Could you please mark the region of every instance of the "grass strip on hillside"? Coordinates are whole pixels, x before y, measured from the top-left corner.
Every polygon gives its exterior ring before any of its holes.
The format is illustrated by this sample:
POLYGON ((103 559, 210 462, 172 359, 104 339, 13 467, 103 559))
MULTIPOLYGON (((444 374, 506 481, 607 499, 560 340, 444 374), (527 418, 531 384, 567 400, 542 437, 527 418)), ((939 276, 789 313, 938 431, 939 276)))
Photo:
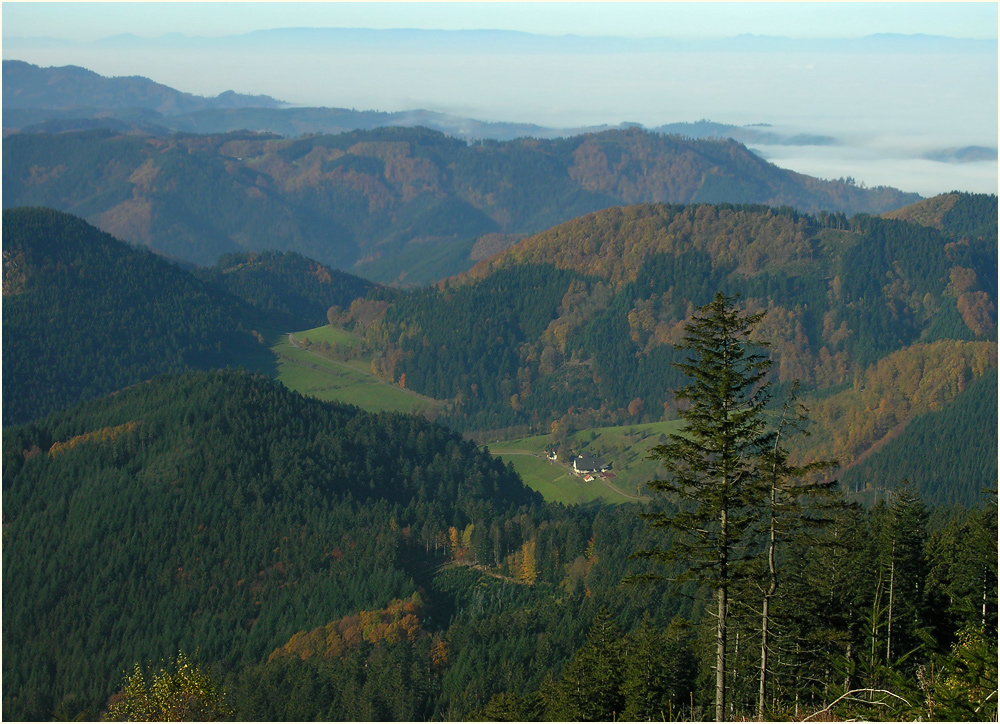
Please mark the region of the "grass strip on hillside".
POLYGON ((506 463, 510 463, 528 486, 542 494, 546 501, 568 504, 586 504, 595 502, 616 504, 630 502, 629 498, 600 480, 587 481, 569 471, 567 467, 525 451, 491 450, 491 453, 499 457, 506 463))
MULTIPOLYGON (((407 413, 422 413, 437 407, 438 403, 384 382, 361 370, 367 366, 362 359, 349 362, 337 362, 312 352, 293 346, 287 336, 271 347, 278 359, 277 379, 290 389, 321 400, 342 402, 355 405, 367 411, 391 411, 407 413)), ((323 330, 333 331, 328 326, 291 335, 297 340, 307 336, 312 341, 329 341, 323 330)))

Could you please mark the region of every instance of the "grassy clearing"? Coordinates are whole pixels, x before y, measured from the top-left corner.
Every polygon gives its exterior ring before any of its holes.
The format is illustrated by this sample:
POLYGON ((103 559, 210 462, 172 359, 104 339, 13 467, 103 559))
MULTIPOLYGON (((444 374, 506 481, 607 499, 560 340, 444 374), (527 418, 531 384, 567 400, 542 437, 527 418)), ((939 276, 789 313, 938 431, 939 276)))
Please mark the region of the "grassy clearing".
MULTIPOLYGON (((370 366, 369 360, 353 360, 348 363, 335 362, 312 352, 294 347, 285 335, 271 348, 278 358, 277 379, 290 389, 321 400, 342 402, 355 405, 367 411, 391 411, 409 413, 422 413, 438 406, 436 402, 384 382, 365 372, 370 366)), ((291 335, 297 340, 307 336, 311 342, 344 342, 339 335, 350 338, 348 334, 324 326, 291 335)))
POLYGON ((544 458, 544 452, 551 443, 551 436, 545 435, 495 442, 490 449, 506 461, 512 462, 527 484, 552 502, 578 503, 601 499, 605 502, 618 503, 649 495, 644 483, 663 475, 659 462, 646 460, 649 449, 661 442, 661 436, 679 431, 681 424, 678 420, 645 424, 600 428, 577 432, 567 441, 566 450, 561 450, 558 462, 550 462, 544 458), (612 464, 615 477, 604 481, 585 482, 569 470, 570 455, 581 453, 599 457, 612 464), (605 483, 609 484, 615 489, 611 491, 605 483))
POLYGON ((528 486, 542 494, 546 501, 568 504, 606 503, 619 504, 630 500, 618 491, 597 480, 589 482, 569 471, 566 466, 526 452, 521 453, 509 451, 501 452, 490 450, 506 463, 511 463, 528 486))
MULTIPOLYGON (((495 442, 490 445, 492 453, 512 464, 528 486, 541 493, 546 500, 568 504, 618 504, 636 500, 647 495, 644 484, 660 475, 659 464, 645 459, 649 449, 660 442, 661 436, 679 430, 680 422, 659 422, 647 424, 611 427, 580 431, 571 436, 556 462, 547 460, 543 455, 552 440, 547 435, 495 442), (573 473, 568 464, 569 454, 586 453, 613 463, 613 478, 588 482, 573 473)), ((370 359, 361 358, 347 362, 336 362, 313 352, 293 346, 285 334, 272 348, 278 357, 278 379, 289 388, 318 399, 353 404, 369 411, 396 411, 406 413, 427 413, 441 404, 382 381, 369 374, 370 359)), ((360 340, 346 332, 325 326, 292 334, 293 339, 346 347, 360 346, 360 340)))
POLYGON ((357 337, 346 331, 341 329, 335 329, 327 325, 300 332, 293 333, 293 338, 297 341, 307 338, 312 342, 326 342, 332 345, 337 344, 351 348, 359 348, 361 345, 361 340, 357 337))

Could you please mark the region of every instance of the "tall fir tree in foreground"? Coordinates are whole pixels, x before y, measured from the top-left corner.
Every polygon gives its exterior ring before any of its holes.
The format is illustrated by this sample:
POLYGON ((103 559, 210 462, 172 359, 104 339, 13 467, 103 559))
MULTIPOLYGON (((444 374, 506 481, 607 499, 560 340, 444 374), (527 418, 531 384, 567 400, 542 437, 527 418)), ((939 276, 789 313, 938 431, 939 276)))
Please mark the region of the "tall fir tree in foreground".
POLYGON ((763 491, 760 462, 772 443, 763 414, 770 395, 764 379, 772 363, 755 350, 749 339, 764 314, 744 314, 736 305, 736 299, 718 292, 712 302, 700 308, 687 326, 682 349, 689 352, 686 362, 675 365, 693 380, 676 391, 676 399, 690 404, 679 413, 685 425, 680 434, 671 434, 666 443, 651 449, 650 458, 660 460, 667 473, 664 479, 650 482, 649 487, 676 502, 678 511, 649 513, 645 516, 654 529, 673 529, 676 533, 669 549, 654 548, 638 551, 635 556, 669 563, 680 562, 688 569, 677 580, 693 579, 714 589, 716 604, 715 716, 717 721, 725 720, 727 632, 730 589, 743 564, 753 556, 753 525, 757 520, 763 491))

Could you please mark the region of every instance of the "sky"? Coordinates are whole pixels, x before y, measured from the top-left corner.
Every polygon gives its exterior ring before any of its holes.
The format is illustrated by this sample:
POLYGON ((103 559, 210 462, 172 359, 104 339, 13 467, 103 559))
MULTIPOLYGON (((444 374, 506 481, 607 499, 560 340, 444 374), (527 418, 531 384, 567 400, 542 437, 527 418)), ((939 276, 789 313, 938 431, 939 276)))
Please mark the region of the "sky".
POLYGON ((535 2, 191 3, 92 3, 2 2, 3 57, 44 66, 78 65, 107 76, 141 75, 185 92, 212 97, 224 91, 269 95, 292 104, 388 111, 428 109, 479 120, 530 123, 559 128, 638 122, 648 127, 704 119, 736 125, 767 123, 786 133, 829 134, 839 140, 835 146, 756 148, 776 165, 823 178, 852 177, 870 186, 887 185, 927 195, 955 190, 997 193, 997 162, 945 163, 927 161, 922 155, 948 148, 998 147, 997 3, 807 3, 535 2), (857 38, 877 34, 927 35, 992 41, 986 52, 942 51, 842 52, 809 45, 781 52, 568 52, 558 49, 526 52, 513 47, 398 47, 383 38, 363 45, 232 45, 215 38, 289 27, 468 30, 512 30, 550 36, 561 35, 709 39, 747 34, 796 38, 857 38), (94 41, 128 33, 148 41, 114 45, 94 41), (191 45, 169 37, 174 35, 207 39, 191 45), (57 38, 40 44, 23 38, 57 38))
POLYGON ((803 37, 857 37, 877 33, 927 34, 969 38, 997 38, 997 3, 829 3, 583 2, 547 3, 520 2, 482 3, 473 2, 253 3, 228 2, 206 3, 92 3, 6 2, 2 4, 3 36, 46 36, 79 40, 92 40, 123 33, 154 37, 169 33, 219 36, 277 27, 344 27, 458 29, 507 29, 549 35, 608 35, 632 37, 657 36, 686 38, 721 37, 745 33, 803 37))

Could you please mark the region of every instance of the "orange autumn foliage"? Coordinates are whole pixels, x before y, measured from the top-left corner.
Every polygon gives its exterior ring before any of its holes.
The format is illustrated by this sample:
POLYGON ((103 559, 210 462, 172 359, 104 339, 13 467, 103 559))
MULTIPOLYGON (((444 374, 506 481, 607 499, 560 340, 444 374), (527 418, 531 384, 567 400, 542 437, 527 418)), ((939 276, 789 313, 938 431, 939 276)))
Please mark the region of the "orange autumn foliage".
POLYGON ((959 394, 971 381, 997 366, 997 345, 991 342, 967 342, 943 340, 927 344, 917 344, 887 356, 857 375, 851 388, 832 396, 807 402, 814 425, 809 443, 810 454, 815 457, 835 457, 847 466, 866 450, 899 432, 919 414, 940 409, 959 394))
POLYGON ((73 449, 78 445, 91 442, 105 443, 113 442, 121 436, 135 430, 141 423, 137 421, 131 421, 122 425, 108 427, 73 437, 66 441, 53 443, 48 452, 50 456, 55 456, 73 449))
POLYGON ((393 643, 403 640, 413 642, 427 636, 419 618, 422 613, 422 602, 418 594, 414 594, 409 600, 394 599, 385 609, 359 612, 342 618, 308 632, 301 631, 293 635, 285 645, 272 652, 268 661, 290 655, 306 660, 314 656, 329 659, 338 658, 347 648, 358 648, 365 642, 376 646, 382 642, 393 643))

